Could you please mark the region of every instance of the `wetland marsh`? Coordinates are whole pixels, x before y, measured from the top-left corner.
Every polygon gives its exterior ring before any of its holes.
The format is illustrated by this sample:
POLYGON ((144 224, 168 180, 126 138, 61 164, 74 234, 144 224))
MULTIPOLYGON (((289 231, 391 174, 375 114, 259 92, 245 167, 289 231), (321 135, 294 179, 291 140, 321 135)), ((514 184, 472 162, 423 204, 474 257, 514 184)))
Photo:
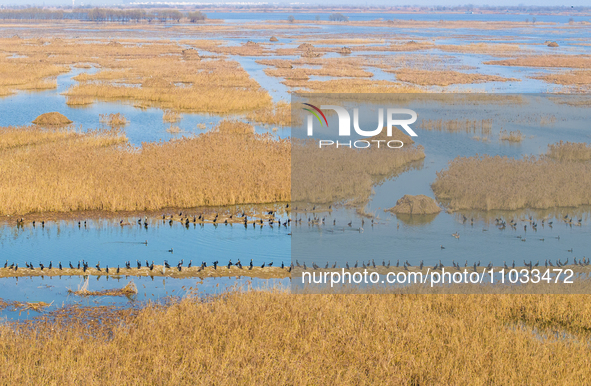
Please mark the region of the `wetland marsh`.
MULTIPOLYGON (((537 23, 525 22, 525 15, 412 14, 351 14, 348 23, 330 22, 309 13, 272 13, 212 13, 200 23, 139 23, 0 20, 0 316, 8 320, 0 328, 8 371, 0 380, 74 383, 123 382, 122 370, 110 371, 117 361, 152 377, 145 382, 194 383, 231 383, 226 373, 230 368, 243 383, 313 383, 374 384, 386 375, 395 382, 412 379, 414 384, 487 383, 543 383, 545 373, 576 384, 588 379, 589 311, 587 289, 574 288, 571 295, 379 295, 289 294, 295 273, 350 267, 351 273, 366 267, 383 275, 390 271, 424 272, 433 266, 502 267, 560 262, 588 281, 591 255, 589 88, 591 16, 539 15, 537 23), (296 145, 306 121, 295 112, 302 96, 347 93, 404 95, 406 106, 421 105, 414 138, 398 133, 406 148, 395 154, 328 151, 321 156, 296 145), (423 195, 436 200, 440 213, 416 216, 388 211, 405 195, 423 195), (195 363, 193 370, 175 372, 176 359, 152 360, 161 341, 195 363), (38 116, 54 111, 73 122, 59 128, 32 123, 38 116), (44 372, 43 367, 68 364, 72 377, 44 372), (299 343, 318 340, 327 343, 317 355, 299 343), (434 362, 420 352, 428 346, 446 359, 434 362), (578 370, 568 372, 555 361, 568 356, 578 370), (363 363, 364 371, 340 371, 352 362, 363 363), (87 344, 77 338, 82 334, 98 338, 87 344), (35 359, 61 346, 52 358, 35 359), (336 343, 356 336, 351 345, 336 343)), ((335 115, 327 114, 327 127, 336 127, 335 115)))

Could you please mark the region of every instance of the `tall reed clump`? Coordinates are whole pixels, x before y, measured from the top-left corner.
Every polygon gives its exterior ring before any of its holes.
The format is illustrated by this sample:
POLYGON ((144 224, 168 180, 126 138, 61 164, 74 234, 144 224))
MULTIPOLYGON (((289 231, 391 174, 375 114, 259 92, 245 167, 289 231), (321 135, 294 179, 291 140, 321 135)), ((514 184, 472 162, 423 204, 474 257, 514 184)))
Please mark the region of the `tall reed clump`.
POLYGON ((163 113, 163 122, 174 123, 175 123, 181 120, 181 114, 175 111, 171 110, 165 110, 163 113))
POLYGON ((99 308, 86 315, 79 307, 34 324, 3 324, 0 328, 0 344, 3 360, 0 382, 7 384, 145 384, 205 385, 218 384, 312 384, 369 385, 388 383, 397 385, 516 384, 586 384, 591 375, 589 345, 591 337, 591 304, 589 295, 327 295, 292 295, 281 290, 225 293, 207 301, 188 298, 166 306, 148 305, 136 311, 99 308))
MULTIPOLYGON (((557 207, 573 207, 591 204, 591 164, 579 162, 558 161, 549 157, 527 157, 520 159, 486 155, 471 157, 459 157, 450 162, 446 170, 438 172, 432 188, 438 200, 442 201, 452 210, 472 209, 485 210, 513 210, 525 208, 542 209, 557 207)), ((554 152, 560 155, 560 150, 554 152)))
POLYGON ((116 114, 111 113, 113 114, 100 114, 99 117, 99 121, 102 123, 107 125, 111 127, 120 127, 125 126, 128 122, 124 115, 120 113, 114 113, 116 114))
POLYGON ((521 142, 525 136, 519 131, 520 130, 507 132, 506 130, 501 130, 499 134, 499 138, 501 141, 514 142, 521 142))
POLYGON ((560 161, 587 161, 591 160, 591 144, 583 143, 579 143, 565 142, 561 141, 558 143, 549 145, 547 153, 548 157, 560 161))
POLYGON ((289 102, 281 101, 270 107, 267 107, 250 112, 246 116, 249 120, 260 123, 273 125, 288 126, 291 124, 291 106, 289 102))
POLYGON ((32 127, 20 128, 0 128, 0 213, 4 215, 51 211, 62 212, 85 210, 117 211, 122 210, 148 210, 169 207, 188 207, 290 201, 290 140, 274 139, 267 135, 237 135, 217 130, 192 137, 157 143, 144 143, 141 148, 132 147, 118 129, 100 130, 83 134, 67 130, 48 130, 32 127))

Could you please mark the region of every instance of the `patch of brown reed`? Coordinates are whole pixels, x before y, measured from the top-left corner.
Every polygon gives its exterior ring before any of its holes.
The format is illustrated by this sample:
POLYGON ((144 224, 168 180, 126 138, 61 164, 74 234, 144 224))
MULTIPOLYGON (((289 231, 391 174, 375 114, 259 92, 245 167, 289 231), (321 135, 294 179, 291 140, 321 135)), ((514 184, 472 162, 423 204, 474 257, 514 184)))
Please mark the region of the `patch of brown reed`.
POLYGON ((373 140, 385 140, 380 147, 374 146, 364 149, 331 146, 320 149, 315 141, 305 141, 293 140, 291 159, 292 165, 292 201, 297 202, 304 202, 318 204, 330 204, 344 201, 348 204, 354 206, 367 202, 372 192, 372 187, 409 169, 414 162, 423 160, 425 156, 423 146, 414 146, 412 139, 400 130, 393 128, 392 137, 382 135, 370 138, 373 140), (404 147, 395 149, 386 147, 386 142, 392 140, 403 141, 404 147))
POLYGON ((0 214, 22 214, 34 212, 64 212, 86 210, 112 211, 127 210, 146 210, 170 207, 189 207, 290 201, 290 140, 273 139, 267 135, 236 136, 217 130, 197 136, 158 143, 145 143, 141 149, 130 146, 122 133, 116 129, 102 130, 81 134, 69 130, 59 131, 31 127, 24 129, 0 128, 0 139, 8 132, 10 138, 0 152, 0 214))
POLYGON ((420 89, 405 85, 400 83, 380 80, 376 81, 365 79, 346 79, 333 79, 326 81, 301 81, 285 80, 283 83, 290 87, 305 89, 315 92, 326 93, 412 93, 423 92, 420 89))
POLYGON ((245 117, 249 120, 260 123, 274 125, 279 125, 285 127, 290 126, 291 122, 291 104, 284 101, 280 101, 272 106, 256 110, 248 113, 245 117))
POLYGON ((576 68, 591 68, 591 56, 587 55, 534 55, 530 56, 526 56, 511 59, 488 61, 482 64, 511 66, 532 67, 553 67, 576 68))
POLYGON ((128 122, 124 115, 120 113, 112 113, 110 114, 100 114, 99 117, 99 121, 102 123, 107 125, 111 127, 120 127, 125 126, 128 122))
POLYGON ((268 93, 259 86, 237 62, 220 60, 186 62, 169 56, 148 58, 125 62, 130 69, 115 71, 102 71, 95 74, 76 77, 81 83, 70 88, 67 92, 67 96, 91 97, 108 100, 132 100, 167 109, 218 113, 241 112, 262 108, 271 104, 271 99, 268 93), (127 84, 141 84, 141 87, 128 87, 127 84))
POLYGON ((591 144, 584 143, 580 143, 566 142, 561 141, 558 143, 549 145, 547 153, 548 157, 560 161, 587 161, 591 160, 591 144))
MULTIPOLYGON (((452 210, 472 209, 485 210, 514 210, 523 208, 544 209, 558 207, 574 207, 591 204, 591 167, 590 163, 559 161, 548 157, 515 159, 497 156, 476 156, 474 157, 459 157, 450 162, 446 170, 438 172, 432 188, 438 200, 443 202, 452 210)), ((553 154, 561 154, 556 149, 553 154)))
POLYGON ((435 200, 430 197, 423 195, 418 195, 414 196, 410 195, 405 195, 397 201, 395 206, 384 210, 397 214, 420 215, 429 215, 441 212, 441 208, 437 204, 435 200))
POLYGON ((516 142, 521 142, 525 137, 519 130, 507 132, 506 130, 501 130, 499 134, 499 138, 501 141, 516 142))
MULTIPOLYGON (((11 58, 0 55, 0 89, 5 89, 4 94, 7 95, 12 90, 39 90, 56 88, 57 84, 55 80, 49 80, 46 78, 52 78, 58 75, 69 71, 68 67, 54 64, 51 61, 28 57, 18 58, 11 58)), ((6 51, 7 47, 2 45, 2 50, 6 51)), ((15 51, 14 54, 19 54, 15 51)))
POLYGON ((171 124, 166 130, 167 133, 172 134, 178 134, 182 132, 182 130, 177 126, 171 124))
POLYGON ((32 123, 43 127, 66 126, 74 122, 70 120, 62 114, 58 112, 51 112, 49 113, 45 113, 37 117, 32 123))
POLYGON ((235 61, 221 60, 201 60, 200 56, 174 42, 163 40, 120 40, 115 46, 107 41, 72 39, 51 39, 45 44, 38 44, 36 39, 0 39, 0 52, 23 56, 15 59, 0 58, 0 87, 11 89, 25 88, 29 89, 55 87, 55 82, 46 82, 45 79, 68 71, 70 66, 78 63, 91 64, 103 69, 94 74, 83 73, 74 78, 80 83, 68 89, 65 96, 89 99, 118 100, 130 100, 165 109, 186 110, 220 113, 243 112, 271 105, 270 95, 235 61))
POLYGON ((556 84, 567 85, 588 86, 591 82, 591 70, 580 70, 578 71, 573 71, 551 74, 546 74, 537 76, 532 78, 543 80, 547 82, 556 84))
POLYGON ((362 61, 358 60, 352 60, 341 58, 302 58, 298 60, 280 60, 276 59, 270 60, 259 60, 258 63, 276 66, 272 69, 265 69, 265 73, 270 76, 279 77, 296 80, 307 80, 311 76, 346 77, 372 77, 373 74, 361 68, 362 61), (300 67, 306 65, 322 66, 320 68, 300 67))
POLYGON ((163 122, 174 123, 180 121, 182 117, 181 114, 175 111, 171 110, 165 110, 163 113, 163 122))
POLYGON ((490 55, 501 54, 513 54, 524 50, 520 46, 516 44, 490 43, 471 43, 469 44, 447 45, 438 45, 434 47, 447 52, 486 54, 490 55))
POLYGON ((448 70, 433 71, 409 68, 403 68, 391 72, 395 72, 397 80, 404 82, 412 83, 424 86, 432 85, 443 86, 447 86, 453 84, 472 84, 488 82, 496 82, 519 81, 518 79, 512 78, 506 78, 499 76, 474 73, 465 73, 448 70))
POLYGON ((138 293, 137 287, 133 281, 129 281, 124 287, 120 288, 116 288, 99 291, 92 291, 88 290, 89 284, 89 275, 85 280, 84 284, 75 291, 70 289, 69 288, 68 293, 76 295, 85 297, 90 296, 123 296, 127 297, 135 295, 138 293))
POLYGON ((215 127, 214 131, 221 134, 229 135, 242 134, 255 134, 254 127, 246 123, 240 121, 228 120, 223 120, 215 127))
POLYGON ((199 384, 326 384, 357 385, 381 384, 386 378, 393 384, 469 384, 480 383, 509 384, 585 384, 591 373, 588 365, 591 311, 589 295, 326 295, 293 295, 278 289, 271 291, 230 292, 207 300, 189 298, 163 305, 150 304, 136 311, 119 311, 103 307, 85 309, 78 306, 61 310, 36 323, 13 323, 0 325, 0 342, 4 355, 4 370, 0 375, 0 381, 9 384, 199 384), (563 365, 563 358, 568 358, 568 369, 563 365))
POLYGON ((86 106, 91 104, 95 102, 93 98, 83 97, 67 97, 66 100, 66 105, 71 106, 86 106))

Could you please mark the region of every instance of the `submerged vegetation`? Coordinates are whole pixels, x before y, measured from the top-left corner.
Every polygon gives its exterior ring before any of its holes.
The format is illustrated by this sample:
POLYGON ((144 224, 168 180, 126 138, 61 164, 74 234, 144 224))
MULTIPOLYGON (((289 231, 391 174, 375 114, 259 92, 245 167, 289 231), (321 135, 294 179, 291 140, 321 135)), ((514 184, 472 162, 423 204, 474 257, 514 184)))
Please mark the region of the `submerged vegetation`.
POLYGON ((519 159, 497 156, 459 157, 451 161, 447 169, 437 173, 437 178, 431 187, 439 200, 444 202, 452 210, 470 209, 489 210, 513 210, 525 208, 544 209, 556 207, 573 207, 591 204, 591 165, 587 162, 575 162, 589 159, 589 147, 585 144, 562 143, 549 146, 549 155, 540 157, 526 157, 519 159))
POLYGON ((588 365, 591 311, 589 295, 294 295, 281 290, 229 292, 210 299, 191 297, 165 305, 152 304, 137 310, 122 310, 98 307, 91 312, 77 306, 43 317, 42 322, 0 325, 0 344, 4 358, 0 381, 9 384, 135 384, 139 378, 145 384, 346 384, 381 384, 385 378, 393 383, 436 384, 542 384, 549 383, 584 384, 591 375, 588 365), (564 366, 564 358, 568 358, 569 367, 564 366))
POLYGON ((216 130, 193 137, 157 143, 144 143, 141 148, 132 147, 119 129, 99 130, 79 134, 72 129, 55 130, 32 127, 0 127, 0 173, 3 177, 0 183, 0 214, 23 214, 32 212, 96 210, 108 211, 131 210, 147 210, 168 207, 188 207, 290 201, 290 141, 253 133, 239 136, 216 130))

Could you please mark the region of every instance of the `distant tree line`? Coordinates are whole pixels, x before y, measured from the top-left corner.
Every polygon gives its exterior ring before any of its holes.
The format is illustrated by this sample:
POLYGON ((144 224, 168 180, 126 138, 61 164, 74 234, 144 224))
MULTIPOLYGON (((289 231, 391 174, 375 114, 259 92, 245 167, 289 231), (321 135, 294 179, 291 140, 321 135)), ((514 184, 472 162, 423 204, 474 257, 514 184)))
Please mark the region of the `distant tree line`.
POLYGON ((173 21, 180 22, 180 20, 186 17, 193 23, 207 19, 206 15, 198 11, 190 12, 186 14, 176 9, 162 9, 147 11, 144 9, 117 9, 107 8, 75 9, 67 12, 63 10, 52 10, 40 8, 25 8, 21 9, 0 9, 0 19, 31 20, 77 20, 103 22, 139 22, 143 20, 150 22, 154 21, 165 22, 173 21))

